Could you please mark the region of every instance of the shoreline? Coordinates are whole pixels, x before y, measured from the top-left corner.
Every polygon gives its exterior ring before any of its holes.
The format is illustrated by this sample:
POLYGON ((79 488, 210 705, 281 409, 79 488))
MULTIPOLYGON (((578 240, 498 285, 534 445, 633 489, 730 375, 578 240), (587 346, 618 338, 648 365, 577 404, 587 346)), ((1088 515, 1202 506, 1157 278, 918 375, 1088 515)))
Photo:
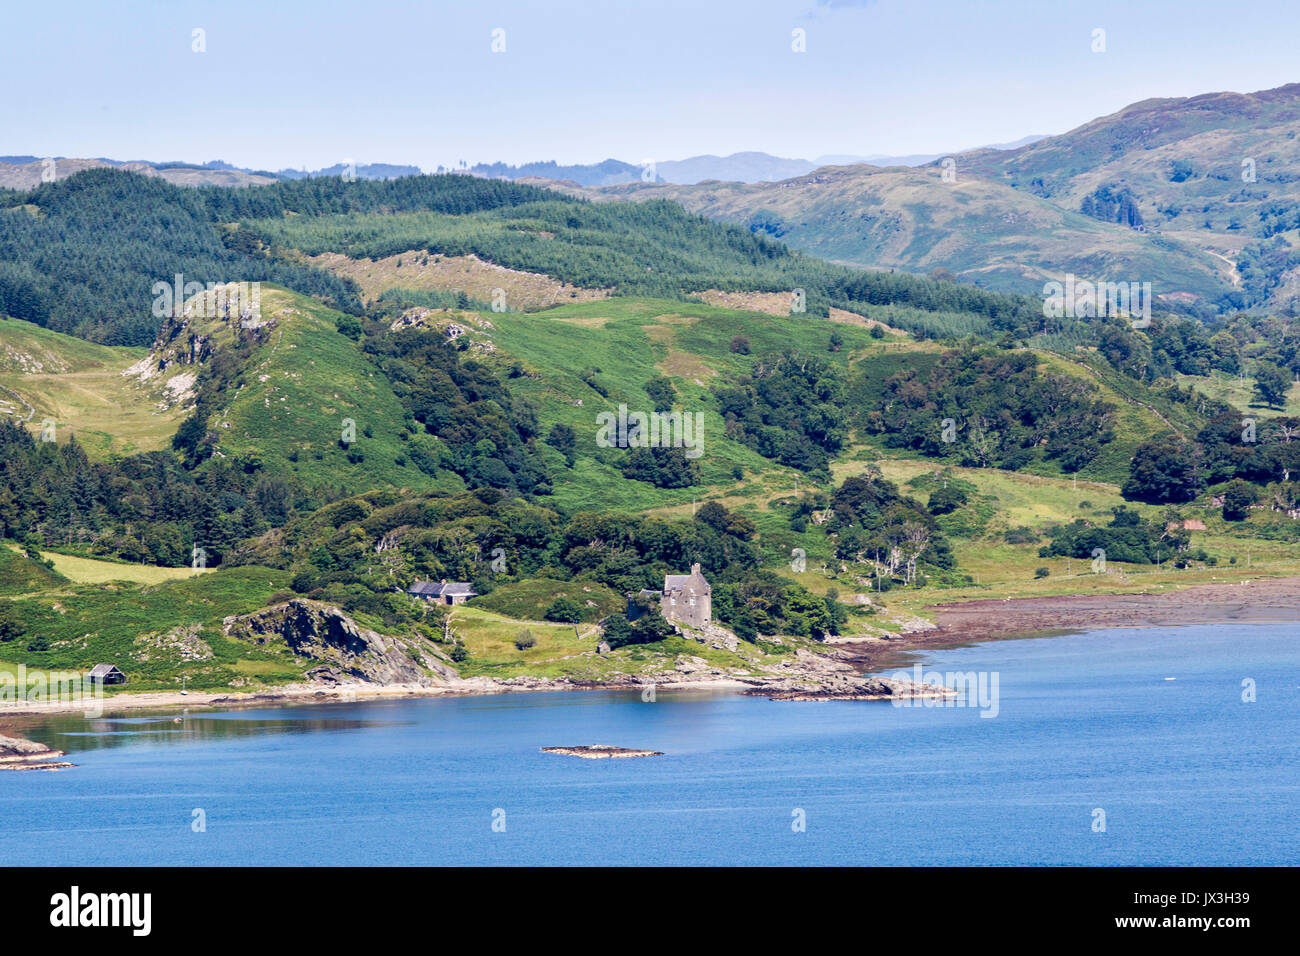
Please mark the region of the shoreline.
MULTIPOLYGON (((1300 577, 1193 586, 1182 590, 1148 594, 1106 594, 978 600, 929 606, 938 613, 936 626, 891 637, 841 641, 827 646, 821 658, 828 672, 791 674, 814 681, 846 665, 863 676, 911 663, 917 654, 974 643, 1038 636, 1054 636, 1096 629, 1243 623, 1300 623, 1300 577)), ((379 685, 362 683, 331 686, 297 684, 246 693, 227 691, 196 692, 163 691, 127 692, 104 697, 98 719, 135 711, 186 708, 237 709, 262 706, 494 695, 535 692, 608 690, 636 691, 652 685, 656 691, 735 691, 763 697, 784 690, 765 680, 712 676, 694 680, 655 681, 630 677, 607 682, 521 677, 505 682, 479 677, 438 685, 379 685)), ((85 712, 84 703, 55 701, 47 703, 16 703, 12 707, 0 705, 0 730, 17 717, 28 725, 41 717, 85 712)))
POLYGON ((1201 584, 1178 590, 1153 593, 1098 593, 1025 598, 996 598, 931 605, 928 609, 936 612, 936 626, 887 638, 842 643, 838 646, 851 653, 848 659, 868 673, 909 663, 918 653, 976 643, 1042 636, 1059 636, 1091 630, 1202 625, 1211 624, 1300 623, 1300 576, 1228 583, 1201 584))

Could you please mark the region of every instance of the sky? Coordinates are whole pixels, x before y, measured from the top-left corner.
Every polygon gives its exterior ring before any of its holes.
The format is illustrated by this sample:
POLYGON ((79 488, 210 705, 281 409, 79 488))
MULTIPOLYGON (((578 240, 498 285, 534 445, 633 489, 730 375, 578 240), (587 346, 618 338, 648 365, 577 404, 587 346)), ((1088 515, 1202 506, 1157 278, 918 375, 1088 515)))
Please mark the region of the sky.
POLYGON ((1059 133, 1143 99, 1265 89, 1300 80, 1295 48, 1300 31, 1300 2, 1284 0, 1226 4, 1219 0, 718 0, 475 0, 455 2, 288 0, 66 0, 58 5, 9 3, 0 18, 0 155, 68 156, 201 162, 218 159, 256 169, 319 168, 346 161, 412 164, 428 171, 465 162, 595 162, 611 157, 634 163, 754 150, 790 157, 950 152, 1030 135, 1059 133))

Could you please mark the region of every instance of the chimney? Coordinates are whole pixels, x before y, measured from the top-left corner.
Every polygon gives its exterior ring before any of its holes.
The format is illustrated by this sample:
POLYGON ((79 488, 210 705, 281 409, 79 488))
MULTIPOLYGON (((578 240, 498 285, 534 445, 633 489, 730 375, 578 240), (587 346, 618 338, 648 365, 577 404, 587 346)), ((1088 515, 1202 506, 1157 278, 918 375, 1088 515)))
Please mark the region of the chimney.
POLYGON ((445 586, 447 583, 447 578, 446 580, 445 578, 441 580, 441 584, 445 586))
POLYGON ((701 566, 698 562, 691 565, 691 575, 700 575, 701 571, 701 566))

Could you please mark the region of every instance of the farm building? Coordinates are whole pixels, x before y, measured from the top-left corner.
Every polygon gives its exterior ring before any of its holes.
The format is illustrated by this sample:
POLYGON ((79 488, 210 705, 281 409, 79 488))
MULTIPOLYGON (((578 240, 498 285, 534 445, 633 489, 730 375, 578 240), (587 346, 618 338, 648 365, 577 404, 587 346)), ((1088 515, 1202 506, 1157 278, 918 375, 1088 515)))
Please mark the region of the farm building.
POLYGON ((126 682, 125 674, 114 665, 108 664, 98 664, 87 675, 91 682, 103 684, 121 684, 126 682))
POLYGON ((426 582, 416 582, 408 589, 408 593, 423 600, 449 605, 454 605, 463 603, 472 597, 477 596, 468 582, 449 582, 444 579, 440 583, 426 582))

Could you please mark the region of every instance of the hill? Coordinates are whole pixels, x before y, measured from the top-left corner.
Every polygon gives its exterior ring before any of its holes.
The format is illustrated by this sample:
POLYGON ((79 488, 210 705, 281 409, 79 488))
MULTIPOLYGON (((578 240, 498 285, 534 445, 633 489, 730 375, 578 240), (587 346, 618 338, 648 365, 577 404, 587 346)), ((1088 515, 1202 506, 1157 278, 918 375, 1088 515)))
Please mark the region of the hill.
POLYGON ((179 186, 203 186, 244 187, 266 185, 276 181, 276 176, 229 167, 218 168, 185 164, 137 162, 117 162, 112 160, 72 158, 43 159, 34 157, 8 157, 0 161, 0 188, 15 190, 31 190, 43 183, 62 180, 88 169, 112 168, 158 178, 179 186))
POLYGON ((163 389, 137 382, 124 373, 145 355, 145 350, 97 345, 20 320, 0 318, 0 414, 12 415, 38 434, 52 421, 56 441, 74 433, 89 453, 97 457, 151 451, 167 447, 183 416, 179 409, 169 408, 163 389))
MULTIPOLYGON (((1247 94, 1227 92, 1141 101, 1067 132, 1006 152, 976 151, 955 157, 960 169, 1041 197, 1065 209, 1078 210, 1099 190, 1128 191, 1147 229, 1235 261, 1245 247, 1281 236, 1292 248, 1297 242, 1300 165, 1292 145, 1300 127, 1300 83, 1247 94)), ((1295 273, 1290 262, 1261 287, 1241 287, 1241 304, 1285 305, 1294 300, 1295 289, 1286 287, 1295 273)))
POLYGON ((1122 281, 1152 281, 1155 295, 1187 294, 1214 300, 1231 289, 1227 266, 1209 253, 1174 238, 1142 234, 1119 224, 1101 222, 1005 184, 958 173, 955 183, 944 182, 942 169, 931 167, 915 169, 850 166, 830 167, 781 183, 753 185, 710 183, 689 187, 637 184, 584 193, 610 199, 670 199, 712 218, 742 226, 823 258, 863 268, 897 268, 915 272, 944 272, 991 289, 1040 295, 1045 279, 1063 279, 1066 274, 1122 281))

